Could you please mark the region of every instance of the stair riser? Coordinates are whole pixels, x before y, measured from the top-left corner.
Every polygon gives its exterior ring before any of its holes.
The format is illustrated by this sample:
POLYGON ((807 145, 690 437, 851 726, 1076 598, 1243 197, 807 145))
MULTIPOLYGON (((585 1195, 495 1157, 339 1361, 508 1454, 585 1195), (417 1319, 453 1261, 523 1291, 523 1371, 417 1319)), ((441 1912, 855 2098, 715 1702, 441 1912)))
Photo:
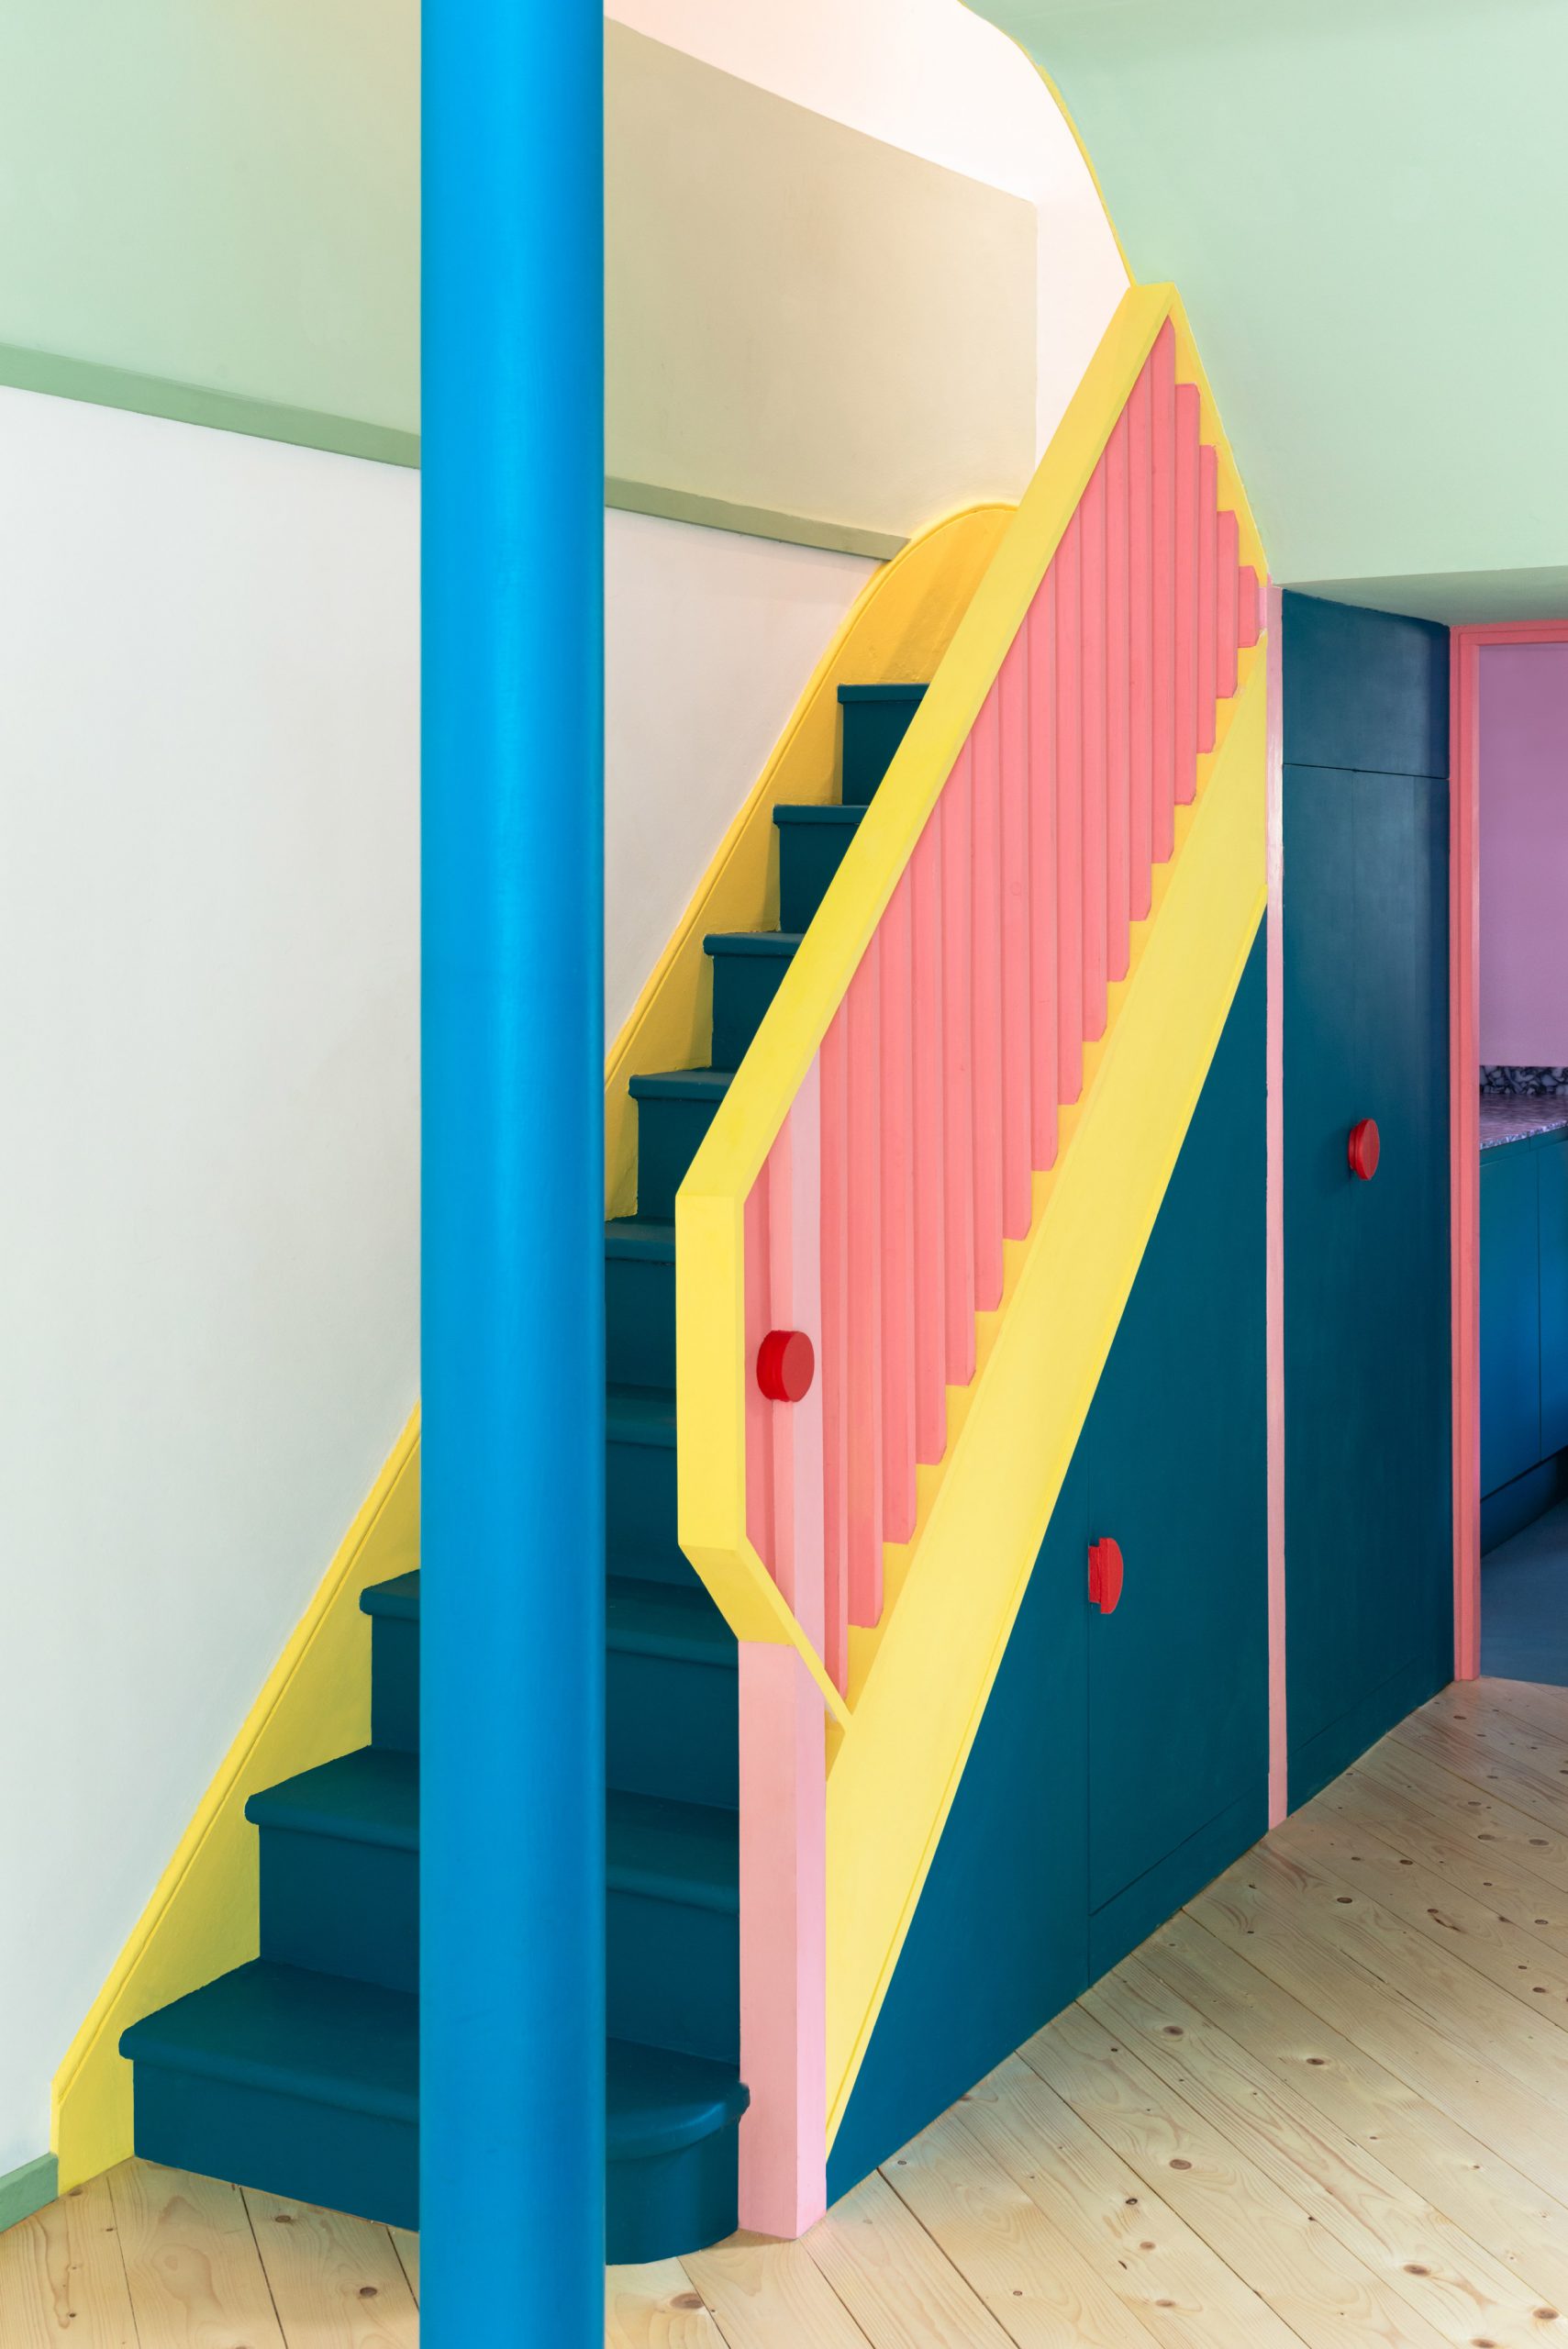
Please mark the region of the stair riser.
POLYGON ((714 955, 713 1066, 731 1070, 738 1068, 784 978, 792 958, 779 953, 760 954, 719 952, 714 955))
POLYGON ((724 2240, 738 2225, 738 2122, 681 2151, 640 2161, 609 2162, 606 2172, 606 2257, 610 2264, 638 2263, 671 2256, 677 2250, 695 2250, 724 2240))
POLYGON ((918 707, 918 702, 870 700, 841 704, 841 799, 844 805, 868 805, 884 775, 918 707))
POLYGON ((418 2227, 417 2125, 162 2068, 139 2060, 135 2070, 134 2144, 138 2156, 412 2231, 418 2227))
POLYGON ((665 1220, 673 1218, 675 1195, 706 1132, 717 1108, 717 1100, 643 1099, 638 1103, 638 1212, 645 1217, 665 1220))
POLYGON ((696 1587, 697 1577, 677 1544, 676 1455, 674 1449, 611 1442, 606 1444, 606 1562, 612 1575, 696 1587))
POLYGON ((780 825, 780 928, 790 932, 803 932, 816 915, 855 834, 848 825, 780 825))
POLYGON ((608 1784, 614 1790, 728 1808, 738 1805, 738 1675, 734 1670, 611 1649, 606 1655, 606 1765, 608 1784))
POLYGON ((606 1900, 606 2012, 609 2035, 734 2064, 740 2050, 738 1920, 734 1914, 611 1890, 606 1900))
POLYGON ((669 1389, 675 1386, 675 1269, 673 1261, 607 1257, 606 1264, 606 1375, 611 1383, 669 1389))
POLYGON ((419 1628, 417 1620, 378 1615, 373 1619, 372 1707, 373 1743, 417 1753, 419 1745, 419 1628))
POLYGON ((269 1827, 261 1830, 261 1954, 282 1963, 415 1993, 418 1988, 418 1853, 414 1851, 269 1827))

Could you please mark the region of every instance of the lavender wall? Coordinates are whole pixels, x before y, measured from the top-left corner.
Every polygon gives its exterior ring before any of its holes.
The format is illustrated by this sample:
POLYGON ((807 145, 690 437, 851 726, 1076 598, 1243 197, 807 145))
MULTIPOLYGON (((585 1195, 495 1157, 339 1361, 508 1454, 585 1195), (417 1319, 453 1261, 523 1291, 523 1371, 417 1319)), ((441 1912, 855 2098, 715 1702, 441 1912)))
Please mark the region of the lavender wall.
POLYGON ((1481 651, 1480 862, 1480 1059, 1483 1063, 1568 1064, 1568 645, 1500 645, 1481 651))

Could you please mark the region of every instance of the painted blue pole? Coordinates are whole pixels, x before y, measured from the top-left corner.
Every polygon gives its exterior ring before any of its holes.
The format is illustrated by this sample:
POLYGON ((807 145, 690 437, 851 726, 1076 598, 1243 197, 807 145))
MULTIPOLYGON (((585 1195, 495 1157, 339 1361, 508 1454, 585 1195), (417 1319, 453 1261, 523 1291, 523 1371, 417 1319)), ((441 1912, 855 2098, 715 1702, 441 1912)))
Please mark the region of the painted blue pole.
POLYGON ((556 0, 442 0, 424 12, 424 1360, 421 1864, 421 2266, 424 2349, 471 2349, 538 2311, 536 2338, 573 2349, 603 2342, 602 21, 597 8, 556 0))

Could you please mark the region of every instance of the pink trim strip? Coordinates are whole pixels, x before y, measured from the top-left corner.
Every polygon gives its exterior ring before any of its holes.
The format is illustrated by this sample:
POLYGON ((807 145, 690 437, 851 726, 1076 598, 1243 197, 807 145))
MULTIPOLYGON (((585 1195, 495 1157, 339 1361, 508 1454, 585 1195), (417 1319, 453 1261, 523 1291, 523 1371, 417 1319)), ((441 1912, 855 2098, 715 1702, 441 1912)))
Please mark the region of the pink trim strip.
POLYGON ((1000 1303, 1003 1281, 1003 1187, 1002 880, 1000 850, 999 689, 994 685, 980 710, 972 737, 972 1016, 973 1019, 975 1301, 978 1311, 994 1311, 1000 1303))
POLYGON ((1026 623, 1029 674, 1028 711, 1029 774, 1029 935, 1031 1015, 1031 1154, 1033 1166, 1043 1171, 1055 1163, 1058 1137, 1059 1068, 1059 1013, 1058 1009, 1056 723, 1054 703, 1056 619, 1055 568, 1049 570, 1026 623))
POLYGON ((1128 588, 1129 606, 1129 913, 1132 920, 1146 919, 1150 912, 1153 858, 1155 773, 1153 708, 1153 529, 1152 367, 1146 366, 1134 388, 1128 410, 1129 466, 1128 588))
POLYGON ((1176 802, 1185 805, 1195 799, 1199 734, 1199 502, 1201 406, 1196 385, 1179 382, 1176 388, 1175 484, 1176 512, 1175 568, 1175 697, 1176 802))
POLYGON ((1269 1721, 1268 1813, 1271 1827, 1281 1823, 1288 1810, 1288 1752, 1284 1501, 1285 1495, 1284 1163, 1283 702, 1282 594, 1271 586, 1267 663, 1266 807, 1267 909, 1266 918, 1266 1186, 1265 1333, 1267 1402, 1267 1575, 1269 1721))
POLYGON ((1151 474, 1153 764, 1152 853, 1156 863, 1169 860, 1173 847, 1173 810, 1177 794, 1178 744, 1176 716, 1176 413, 1173 329, 1167 324, 1157 339, 1151 357, 1151 474))
POLYGON ((1129 419, 1125 410, 1110 438, 1106 459, 1106 977, 1111 983, 1124 980, 1129 969, 1131 896, 1131 665, 1129 419))
POLYGON ((940 815, 941 825, 944 1116, 946 1357, 948 1385, 962 1386, 973 1377, 975 1358, 973 1232, 973 1085, 971 1004, 971 860, 970 754, 964 749, 940 797, 940 815))
POLYGON ((883 1581, 882 1186, 880 961, 881 932, 870 940, 849 991, 847 1119, 849 1135, 848 1326, 845 1484, 848 1496, 849 1613, 851 1625, 875 1625, 881 1615, 883 1581))
POLYGON ((914 1165, 913 1058, 912 877, 906 869, 886 908, 879 932, 881 965, 881 1026, 882 1277, 883 1479, 884 1540, 903 1542, 912 1534, 916 1518, 914 1165))
POLYGON ((1080 507, 1081 617, 1080 693, 1082 818, 1081 823, 1083 958, 1083 1041, 1096 1041, 1104 1037, 1106 1016, 1107 944, 1107 791, 1106 465, 1103 458, 1086 487, 1080 507))
POLYGON ((1027 1238, 1032 1219, 1032 1108, 1033 1050, 1030 996, 1030 894, 1029 629, 1027 618, 1003 664, 999 685, 1001 809, 1000 872, 1002 894, 1002 992, 1003 1229, 1006 1239, 1027 1238))
POLYGON ((1077 1102, 1082 1088, 1084 1018, 1082 673, 1082 606, 1079 522, 1076 513, 1063 534, 1052 567, 1056 574, 1054 701, 1057 718, 1056 791, 1057 806, 1058 1067, 1061 1101, 1065 1105, 1077 1102))
POLYGON ((1197 607, 1197 748, 1200 754, 1212 753, 1216 741, 1217 698, 1218 687, 1218 618, 1217 609, 1218 555, 1218 467, 1215 449, 1203 443, 1198 451, 1198 495, 1199 518, 1197 607))
POLYGON ((846 1470, 849 1328, 847 1304, 849 1200, 847 1082, 847 1006, 840 1008, 825 1036, 819 1052, 822 1348, 820 1370, 824 1420, 824 1664, 833 1683, 842 1690, 847 1681, 849 1604, 849 1543, 846 1470))
POLYGON ((918 1462, 933 1464, 940 1460, 946 1445, 947 1303, 944 1280, 944 1078, 942 1004, 941 856, 943 820, 940 807, 928 821, 912 860, 912 926, 914 1153, 915 1198, 916 1448, 918 1462))

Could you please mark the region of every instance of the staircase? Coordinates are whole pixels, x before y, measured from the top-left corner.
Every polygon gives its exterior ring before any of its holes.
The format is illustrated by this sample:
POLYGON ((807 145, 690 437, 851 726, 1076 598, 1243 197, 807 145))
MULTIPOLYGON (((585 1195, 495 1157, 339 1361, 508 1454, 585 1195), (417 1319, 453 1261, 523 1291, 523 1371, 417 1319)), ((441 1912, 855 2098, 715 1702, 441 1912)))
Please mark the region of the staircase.
MULTIPOLYGON (((711 1065, 631 1078, 638 1112, 638 1213, 606 1224, 607 2257, 639 2262, 714 2242, 736 2226, 738 2130, 749 2096, 740 2076, 737 1642, 676 1542, 674 1199, 681 1182, 918 705, 923 685, 842 685, 841 805, 777 806, 781 929, 707 937, 714 982, 711 1065)), ((259 1831, 261 1956, 129 2027, 119 2044, 135 2067, 135 2149, 145 2157, 403 2226, 417 2226, 418 1714, 419 1575, 368 1588, 361 1602, 372 1623, 372 1743, 250 1798, 246 1814, 259 1831)))

